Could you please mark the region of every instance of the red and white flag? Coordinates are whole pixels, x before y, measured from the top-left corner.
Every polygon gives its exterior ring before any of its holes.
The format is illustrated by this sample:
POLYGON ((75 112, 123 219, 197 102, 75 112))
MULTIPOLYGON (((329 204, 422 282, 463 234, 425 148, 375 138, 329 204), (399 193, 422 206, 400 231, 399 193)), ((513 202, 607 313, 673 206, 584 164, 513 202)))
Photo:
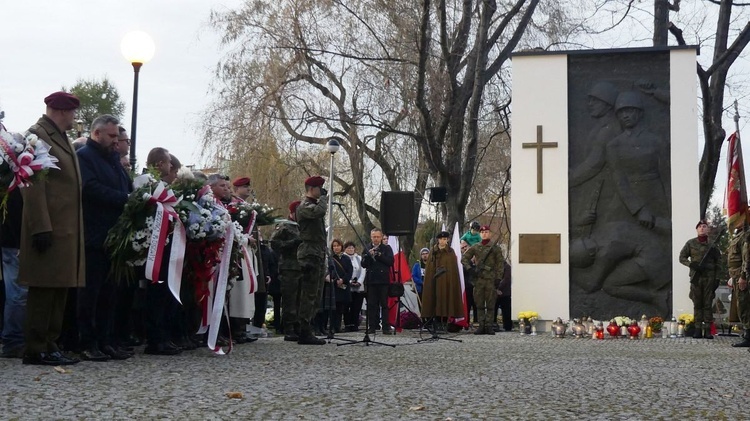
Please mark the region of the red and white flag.
POLYGON ((739 132, 735 132, 728 138, 727 168, 728 172, 727 185, 725 193, 724 212, 727 218, 727 225, 730 230, 741 227, 745 224, 747 216, 748 200, 745 179, 743 159, 739 132))
MULTIPOLYGON (((399 282, 403 284, 411 279, 411 271, 404 253, 399 246, 399 241, 397 236, 388 236, 388 244, 392 249, 394 257, 394 263, 391 269, 390 282, 399 282)), ((389 321, 390 325, 395 327, 397 332, 403 331, 401 327, 397 325, 399 306, 397 297, 388 297, 389 315, 389 321)))
POLYGON ((458 272, 461 289, 461 294, 464 312, 464 317, 454 319, 453 323, 464 328, 469 328, 468 318, 467 303, 465 283, 461 260, 460 238, 461 236, 458 223, 456 221, 451 241, 451 247, 456 255, 457 260, 458 272))

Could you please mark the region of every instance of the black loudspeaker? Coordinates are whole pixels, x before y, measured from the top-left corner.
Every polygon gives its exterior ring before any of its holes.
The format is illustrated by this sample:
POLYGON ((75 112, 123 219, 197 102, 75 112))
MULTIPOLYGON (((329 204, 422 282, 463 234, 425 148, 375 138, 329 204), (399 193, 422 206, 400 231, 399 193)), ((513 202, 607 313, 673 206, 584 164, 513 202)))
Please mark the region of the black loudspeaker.
POLYGON ((430 197, 429 201, 432 203, 442 203, 446 202, 447 196, 447 187, 434 187, 430 189, 430 197))
POLYGON ((413 234, 416 228, 415 195, 414 191, 392 191, 390 192, 382 192, 381 196, 380 211, 380 219, 382 226, 382 231, 387 235, 406 235, 413 234))

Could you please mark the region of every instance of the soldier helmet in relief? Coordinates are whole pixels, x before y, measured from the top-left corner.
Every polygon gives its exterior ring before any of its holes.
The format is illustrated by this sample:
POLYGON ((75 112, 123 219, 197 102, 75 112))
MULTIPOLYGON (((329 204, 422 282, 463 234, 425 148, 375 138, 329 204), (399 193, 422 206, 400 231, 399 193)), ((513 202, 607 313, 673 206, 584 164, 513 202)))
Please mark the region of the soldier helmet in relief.
POLYGON ((642 110, 644 109, 642 100, 641 95, 637 92, 631 91, 623 92, 619 94, 615 103, 615 110, 618 111, 625 108, 636 108, 642 110))
POLYGON ((599 81, 593 85, 588 94, 590 96, 598 99, 605 102, 610 105, 615 105, 616 100, 618 96, 618 92, 616 88, 612 83, 605 81, 599 81))

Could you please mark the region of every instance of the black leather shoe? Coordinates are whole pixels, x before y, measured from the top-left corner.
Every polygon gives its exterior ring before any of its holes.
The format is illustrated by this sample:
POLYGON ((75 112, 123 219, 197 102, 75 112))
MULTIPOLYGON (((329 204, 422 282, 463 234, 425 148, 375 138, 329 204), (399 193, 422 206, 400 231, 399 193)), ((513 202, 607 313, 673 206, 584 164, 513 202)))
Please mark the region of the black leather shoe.
POLYGON ((299 341, 299 336, 295 334, 284 335, 284 341, 296 342, 299 341))
POLYGON ((50 353, 28 354, 23 356, 22 363, 26 365, 46 365, 50 366, 67 365, 71 365, 80 362, 80 360, 76 358, 69 358, 58 351, 50 353))
POLYGON ((320 339, 310 334, 304 335, 306 334, 301 334, 297 343, 301 345, 323 345, 327 342, 323 339, 320 339))
POLYGON ((745 348, 750 347, 750 340, 745 338, 742 338, 742 340, 743 341, 734 343, 730 346, 740 348, 745 348))
POLYGON ((173 340, 174 345, 178 347, 183 350, 193 350, 197 349, 197 345, 191 340, 186 336, 182 336, 184 337, 179 338, 174 341, 173 340))
POLYGON ((102 353, 108 355, 111 359, 116 360, 124 360, 130 358, 132 355, 126 352, 108 345, 101 348, 102 353))
POLYGON ((176 355, 182 352, 182 350, 170 342, 165 342, 155 345, 147 345, 144 351, 145 354, 154 355, 176 355))
POLYGON ((0 358, 23 358, 24 353, 23 352, 23 346, 19 346, 19 347, 8 349, 3 348, 2 354, 1 352, 0 354, 0 358))
POLYGON ((81 360, 75 357, 70 357, 58 351, 49 354, 50 356, 59 360, 58 366, 59 365, 71 365, 79 363, 81 360))
POLYGON ((485 334, 485 331, 483 327, 478 327, 474 332, 473 334, 476 335, 481 335, 485 334))
POLYGON ((80 352, 81 360, 85 361, 102 362, 109 361, 111 357, 109 355, 102 353, 98 348, 94 347, 87 350, 80 352))

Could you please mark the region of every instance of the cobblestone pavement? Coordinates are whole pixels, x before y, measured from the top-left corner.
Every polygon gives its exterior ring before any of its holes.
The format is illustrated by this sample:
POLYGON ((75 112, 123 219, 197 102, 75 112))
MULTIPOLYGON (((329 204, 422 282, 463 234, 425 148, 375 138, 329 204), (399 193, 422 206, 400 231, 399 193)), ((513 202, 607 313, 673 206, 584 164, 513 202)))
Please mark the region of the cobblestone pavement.
MULTIPOLYGON (((399 345, 395 348, 373 345, 335 346, 336 342, 322 346, 300 346, 275 337, 237 346, 229 356, 216 356, 203 349, 172 357, 150 356, 139 353, 129 361, 100 363, 85 362, 69 367, 70 373, 60 374, 50 367, 25 366, 18 360, 0 360, 0 419, 196 419, 297 419, 302 420, 375 419, 379 420, 562 419, 636 420, 649 419, 750 419, 750 387, 747 379, 750 352, 729 347, 734 338, 718 338, 714 340, 672 339, 627 340, 555 339, 547 334, 534 337, 505 332, 494 336, 457 335, 463 342, 441 341, 418 343, 418 333, 405 332, 395 336, 376 336, 372 339, 399 345), (228 392, 241 392, 243 399, 228 399, 228 392)), ((338 337, 360 339, 364 334, 348 333, 338 337)))

